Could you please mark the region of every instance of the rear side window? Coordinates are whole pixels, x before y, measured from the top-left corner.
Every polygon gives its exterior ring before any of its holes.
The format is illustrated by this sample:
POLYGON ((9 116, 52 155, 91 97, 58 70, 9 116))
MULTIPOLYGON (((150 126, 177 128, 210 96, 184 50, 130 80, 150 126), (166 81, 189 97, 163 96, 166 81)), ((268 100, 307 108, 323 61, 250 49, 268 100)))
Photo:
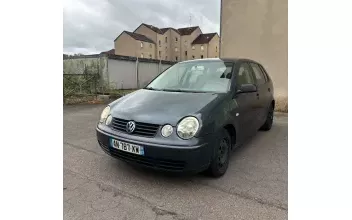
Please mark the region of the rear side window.
POLYGON ((261 65, 259 65, 266 78, 266 81, 270 81, 270 78, 264 67, 261 65))
POLYGON ((259 85, 265 84, 265 83, 267 80, 266 81, 266 77, 259 66, 260 65, 258 65, 254 63, 250 63, 251 66, 255 75, 258 86, 259 85))

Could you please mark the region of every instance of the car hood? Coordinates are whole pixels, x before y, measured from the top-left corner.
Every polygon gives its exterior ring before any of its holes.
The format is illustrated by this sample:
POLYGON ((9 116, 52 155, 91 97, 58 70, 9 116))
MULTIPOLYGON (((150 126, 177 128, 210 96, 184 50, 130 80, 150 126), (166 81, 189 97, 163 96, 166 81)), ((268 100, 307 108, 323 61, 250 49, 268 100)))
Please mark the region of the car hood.
POLYGON ((199 119, 203 115, 209 113, 213 107, 215 107, 220 99, 226 95, 224 94, 208 93, 198 93, 172 92, 160 91, 141 89, 125 96, 117 100, 110 104, 112 117, 114 117, 141 122, 157 124, 167 124, 176 125, 183 117, 191 115, 197 116, 199 119))

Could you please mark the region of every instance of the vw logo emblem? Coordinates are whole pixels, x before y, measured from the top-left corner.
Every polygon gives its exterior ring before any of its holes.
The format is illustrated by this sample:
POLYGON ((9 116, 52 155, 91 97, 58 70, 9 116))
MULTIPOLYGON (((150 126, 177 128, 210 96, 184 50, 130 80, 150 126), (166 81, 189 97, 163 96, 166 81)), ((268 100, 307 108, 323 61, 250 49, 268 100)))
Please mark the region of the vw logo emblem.
POLYGON ((135 122, 131 121, 129 121, 126 126, 126 130, 128 133, 132 133, 135 129, 136 125, 135 122))

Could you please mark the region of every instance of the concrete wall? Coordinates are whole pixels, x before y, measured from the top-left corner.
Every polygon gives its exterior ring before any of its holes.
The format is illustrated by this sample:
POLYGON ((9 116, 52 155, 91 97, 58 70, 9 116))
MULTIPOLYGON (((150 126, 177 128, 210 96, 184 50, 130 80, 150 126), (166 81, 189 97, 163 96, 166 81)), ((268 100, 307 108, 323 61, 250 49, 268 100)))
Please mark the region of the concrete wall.
POLYGON ((123 32, 119 38, 118 37, 114 43, 115 47, 115 53, 116 55, 133 56, 137 56, 136 51, 140 51, 138 50, 139 48, 137 47, 141 45, 137 45, 136 40, 129 35, 124 32, 123 32))
POLYGON ((98 74, 100 75, 100 79, 96 85, 100 88, 104 87, 104 82, 108 82, 109 80, 108 65, 108 58, 104 56, 96 55, 85 55, 87 56, 82 56, 73 58, 65 59, 63 61, 63 74, 75 74, 79 75, 84 74, 98 74))
POLYGON ((143 62, 139 62, 138 69, 138 78, 139 88, 141 88, 145 86, 153 79, 159 74, 159 68, 160 68, 158 63, 151 63, 143 62))
POLYGON ((174 63, 171 63, 164 61, 153 60, 147 59, 138 59, 131 57, 113 56, 109 56, 107 65, 108 79, 109 79, 106 83, 110 89, 135 89, 143 87, 147 84, 153 79, 161 72, 171 66, 174 63))
POLYGON ((169 68, 171 65, 167 64, 163 64, 162 63, 160 72, 162 72, 169 68))
POLYGON ((221 57, 247 57, 259 61, 267 70, 273 80, 275 89, 275 95, 288 97, 288 54, 288 34, 287 26, 288 20, 288 15, 287 11, 288 5, 288 0, 258 0, 254 1, 242 0, 222 0, 221 11, 221 57))
POLYGON ((130 89, 137 88, 137 83, 136 66, 135 62, 131 61, 108 59, 108 66, 109 82, 108 84, 110 89, 130 89))
POLYGON ((135 89, 143 87, 160 73, 174 64, 173 62, 156 60, 154 59, 137 59, 134 57, 111 55, 88 55, 81 58, 64 59, 63 64, 64 74, 100 74, 99 87, 102 92, 107 92, 111 89, 135 89))

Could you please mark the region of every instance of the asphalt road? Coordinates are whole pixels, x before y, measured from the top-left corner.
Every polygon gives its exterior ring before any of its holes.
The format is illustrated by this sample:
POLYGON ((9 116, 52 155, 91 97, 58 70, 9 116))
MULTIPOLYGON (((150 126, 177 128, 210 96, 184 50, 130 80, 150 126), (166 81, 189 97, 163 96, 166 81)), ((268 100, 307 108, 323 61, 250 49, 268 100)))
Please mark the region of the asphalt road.
POLYGON ((104 106, 100 105, 77 105, 64 107, 64 143, 63 147, 64 163, 64 187, 63 191, 64 205, 64 219, 141 219, 145 220, 192 219, 281 219, 287 219, 287 174, 288 147, 287 143, 288 133, 288 118, 284 115, 276 116, 272 130, 268 132, 258 132, 256 136, 246 144, 233 152, 227 173, 220 179, 212 179, 201 174, 194 176, 177 176, 138 168, 134 168, 107 155, 97 145, 95 133, 95 125, 104 106))

